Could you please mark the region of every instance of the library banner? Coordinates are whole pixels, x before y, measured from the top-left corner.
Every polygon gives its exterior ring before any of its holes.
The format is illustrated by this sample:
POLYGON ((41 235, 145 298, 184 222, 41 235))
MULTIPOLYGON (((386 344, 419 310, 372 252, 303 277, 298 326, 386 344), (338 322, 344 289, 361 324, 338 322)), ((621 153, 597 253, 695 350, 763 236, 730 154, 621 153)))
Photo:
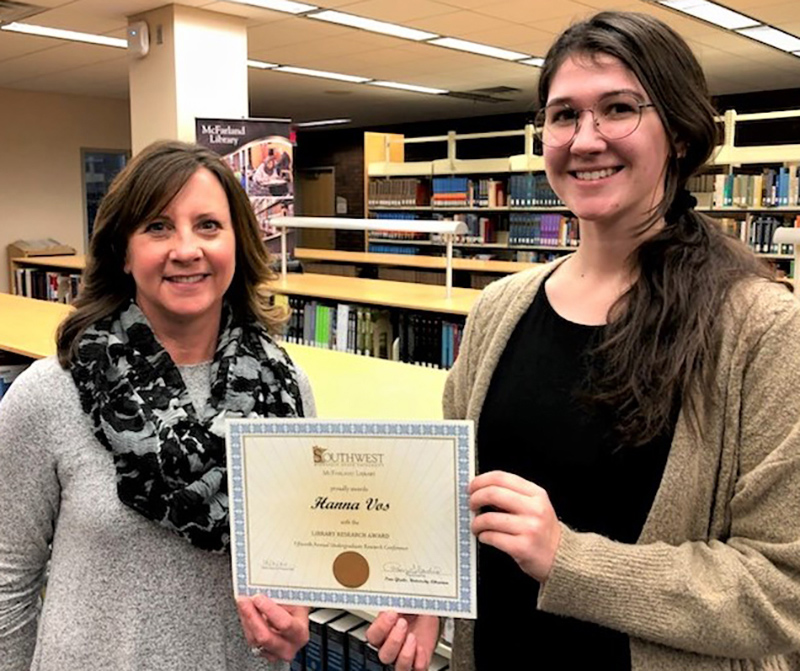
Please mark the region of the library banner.
MULTIPOLYGON (((270 225, 270 218, 277 216, 292 216, 294 212, 293 145, 289 119, 198 119, 196 121, 196 142, 219 153, 230 165, 250 199, 264 239, 271 254, 279 252, 279 236, 275 228, 270 225)), ((290 235, 290 253, 293 240, 290 235)))

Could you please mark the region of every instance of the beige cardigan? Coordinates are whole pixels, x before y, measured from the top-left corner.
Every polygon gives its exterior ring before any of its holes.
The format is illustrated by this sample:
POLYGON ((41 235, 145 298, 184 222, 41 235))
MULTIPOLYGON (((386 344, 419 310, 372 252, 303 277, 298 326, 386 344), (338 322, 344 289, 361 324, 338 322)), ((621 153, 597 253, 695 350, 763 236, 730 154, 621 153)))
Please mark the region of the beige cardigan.
MULTIPOLYGON (((800 304, 783 287, 760 280, 737 288, 728 302, 717 382, 722 401, 702 414, 702 443, 692 438, 684 411, 680 413, 661 484, 637 544, 622 544, 591 533, 578 533, 562 525, 562 538, 549 579, 541 589, 537 605, 540 610, 591 621, 629 634, 633 671, 775 671, 800 668, 797 652, 800 648, 800 304)), ((444 397, 445 417, 478 419, 494 370, 512 332, 554 264, 527 271, 496 281, 484 291, 469 316, 459 357, 447 380, 444 397)), ((474 670, 471 622, 457 621, 452 668, 456 671, 474 670)), ((551 641, 536 641, 536 631, 531 631, 532 660, 537 646, 559 644, 551 641)))

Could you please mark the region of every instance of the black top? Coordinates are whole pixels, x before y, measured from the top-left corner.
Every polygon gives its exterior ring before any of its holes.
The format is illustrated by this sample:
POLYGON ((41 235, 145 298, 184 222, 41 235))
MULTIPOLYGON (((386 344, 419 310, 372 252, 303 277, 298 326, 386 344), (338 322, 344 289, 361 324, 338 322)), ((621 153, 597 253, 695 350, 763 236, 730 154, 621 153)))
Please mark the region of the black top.
MULTIPOLYGON (((589 404, 579 392, 584 390, 591 360, 589 352, 601 336, 602 327, 574 324, 557 315, 548 300, 543 286, 511 336, 494 373, 480 417, 478 436, 479 471, 503 470, 514 473, 545 488, 560 520, 574 530, 594 532, 624 543, 634 543, 640 534, 662 477, 675 427, 642 447, 620 449, 613 437, 613 415, 589 404)), ((601 668, 608 671, 631 670, 628 635, 596 625, 535 610, 539 583, 525 574, 511 557, 491 547, 478 544, 478 618, 475 636, 477 671, 504 669, 569 671, 601 668)))

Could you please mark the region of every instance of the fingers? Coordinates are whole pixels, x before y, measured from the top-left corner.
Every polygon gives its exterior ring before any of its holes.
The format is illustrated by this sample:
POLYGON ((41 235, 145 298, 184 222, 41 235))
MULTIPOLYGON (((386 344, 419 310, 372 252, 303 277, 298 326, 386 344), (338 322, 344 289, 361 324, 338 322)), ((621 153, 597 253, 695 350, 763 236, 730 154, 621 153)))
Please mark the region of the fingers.
MULTIPOLYGON (((391 663, 398 659, 400 653, 407 641, 408 634, 408 623, 405 618, 399 617, 396 623, 386 637, 382 645, 379 646, 379 659, 386 664, 391 663)), ((400 669, 397 671, 407 671, 408 666, 405 670, 400 669)))
POLYGON ((391 611, 385 611, 380 613, 367 630, 366 635, 368 642, 376 648, 380 648, 399 619, 398 613, 391 611))
MULTIPOLYGON (((414 663, 417 651, 417 641, 414 633, 408 633, 394 663, 394 667, 395 671, 411 671, 414 667, 414 663)), ((383 661, 381 653, 379 657, 383 661)))
POLYGON ((491 471, 477 476, 471 481, 468 490, 470 494, 475 492, 482 488, 489 486, 496 486, 525 495, 531 496, 543 490, 542 488, 531 482, 517 475, 503 471, 491 471))
POLYGON ((237 608, 246 640, 251 647, 258 647, 264 650, 263 656, 272 661, 279 659, 291 660, 299 649, 308 642, 308 608, 292 606, 280 606, 266 596, 260 595, 252 598, 246 597, 237 598, 237 608))

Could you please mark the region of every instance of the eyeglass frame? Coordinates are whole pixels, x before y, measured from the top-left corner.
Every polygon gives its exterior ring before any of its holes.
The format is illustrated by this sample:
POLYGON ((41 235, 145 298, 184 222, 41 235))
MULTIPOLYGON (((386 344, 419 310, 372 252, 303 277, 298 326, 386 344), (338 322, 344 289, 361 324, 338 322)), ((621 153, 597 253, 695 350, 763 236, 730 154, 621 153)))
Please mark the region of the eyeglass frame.
MULTIPOLYGON (((592 113, 593 125, 597 133, 606 140, 613 141, 620 140, 630 136, 640 127, 644 108, 656 108, 655 102, 637 102, 636 104, 639 114, 636 124, 630 132, 618 137, 609 137, 600 129, 595 112, 595 108, 603 99, 621 93, 611 93, 601 97, 590 107, 577 109, 572 107, 567 103, 550 103, 541 108, 536 114, 534 120, 534 132, 538 140, 545 146, 552 148, 561 148, 570 145, 577 135, 583 113, 588 111, 592 113), (576 113, 574 121, 572 134, 567 141, 557 145, 548 144, 544 142, 544 120, 539 124, 539 118, 544 115, 549 107, 558 105, 571 110, 576 113)), ((635 94, 625 92, 625 94, 637 99, 635 94)))

